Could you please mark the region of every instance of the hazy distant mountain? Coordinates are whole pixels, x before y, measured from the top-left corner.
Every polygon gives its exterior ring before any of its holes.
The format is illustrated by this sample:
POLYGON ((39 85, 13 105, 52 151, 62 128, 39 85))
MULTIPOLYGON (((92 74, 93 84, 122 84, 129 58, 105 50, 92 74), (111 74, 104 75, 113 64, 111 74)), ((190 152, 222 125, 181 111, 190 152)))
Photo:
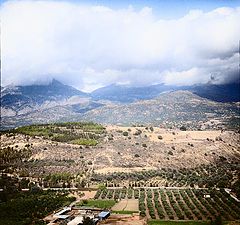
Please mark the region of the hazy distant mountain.
POLYGON ((215 85, 211 84, 199 85, 193 86, 188 89, 189 90, 198 95, 202 97, 210 99, 215 101, 222 102, 239 102, 240 100, 240 83, 233 83, 231 84, 215 85))
POLYGON ((41 104, 45 101, 60 100, 64 98, 68 98, 72 96, 75 96, 88 97, 88 94, 87 94, 67 85, 65 85, 54 79, 53 79, 51 83, 47 85, 40 85, 18 86, 8 86, 4 88, 3 89, 1 95, 2 95, 1 104, 2 102, 2 107, 7 107, 22 106, 29 103, 36 104, 41 104))
POLYGON ((202 97, 207 98, 211 100, 222 102, 235 102, 240 101, 240 86, 239 83, 219 85, 208 84, 188 86, 177 86, 160 84, 143 87, 128 87, 130 86, 112 84, 112 85, 97 89, 91 93, 92 98, 96 100, 106 100, 115 101, 123 103, 129 103, 134 102, 139 100, 143 100, 152 99, 158 96, 162 93, 165 92, 181 90, 187 90, 192 92, 202 97))
POLYGON ((154 85, 143 87, 128 87, 130 86, 112 84, 112 85, 97 89, 91 93, 92 98, 96 100, 107 100, 120 102, 124 103, 128 103, 140 100, 144 100, 151 99, 156 97, 161 93, 166 91, 179 90, 179 88, 175 86, 169 86, 162 84, 154 85))

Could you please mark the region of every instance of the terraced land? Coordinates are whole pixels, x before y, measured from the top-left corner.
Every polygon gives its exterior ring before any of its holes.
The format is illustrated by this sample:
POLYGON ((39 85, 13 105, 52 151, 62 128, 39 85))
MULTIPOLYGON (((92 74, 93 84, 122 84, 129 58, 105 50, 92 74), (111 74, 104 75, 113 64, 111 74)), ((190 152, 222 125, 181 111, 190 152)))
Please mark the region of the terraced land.
POLYGON ((224 221, 232 221, 240 219, 240 202, 238 202, 234 199, 223 189, 168 189, 150 188, 146 189, 140 188, 142 189, 108 189, 98 190, 95 196, 95 199, 113 199, 117 201, 124 199, 139 199, 139 207, 140 215, 149 219, 168 220, 205 221, 214 220, 220 215, 224 221))

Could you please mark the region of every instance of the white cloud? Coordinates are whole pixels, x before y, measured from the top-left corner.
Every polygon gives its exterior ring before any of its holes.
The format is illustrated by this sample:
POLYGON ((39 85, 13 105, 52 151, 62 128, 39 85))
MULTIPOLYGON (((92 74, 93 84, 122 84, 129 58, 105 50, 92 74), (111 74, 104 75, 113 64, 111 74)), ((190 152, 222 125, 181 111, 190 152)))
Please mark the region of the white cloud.
POLYGON ((238 67, 237 53, 240 34, 240 8, 219 8, 206 13, 199 10, 193 10, 183 17, 175 20, 159 20, 155 18, 150 8, 146 7, 137 12, 131 7, 124 9, 115 10, 102 6, 86 6, 75 3, 50 1, 9 1, 2 5, 1 9, 2 31, 2 81, 4 86, 11 83, 18 84, 29 84, 40 81, 44 82, 48 81, 53 77, 71 85, 87 90, 113 83, 123 83, 133 85, 144 85, 162 82, 169 84, 188 84, 208 82, 212 74, 218 83, 231 81, 235 78, 238 67))

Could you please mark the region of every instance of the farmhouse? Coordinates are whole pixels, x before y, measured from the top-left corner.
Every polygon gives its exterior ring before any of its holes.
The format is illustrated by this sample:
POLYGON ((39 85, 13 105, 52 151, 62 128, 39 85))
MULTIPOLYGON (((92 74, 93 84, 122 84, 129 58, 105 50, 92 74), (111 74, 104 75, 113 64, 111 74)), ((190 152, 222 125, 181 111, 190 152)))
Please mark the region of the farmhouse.
POLYGON ((53 215, 54 219, 55 218, 65 219, 69 217, 69 215, 63 215, 71 211, 71 207, 66 207, 64 208, 60 211, 53 215))
POLYGON ((100 220, 102 220, 106 219, 110 216, 110 212, 108 211, 103 211, 99 213, 98 216, 100 220))
POLYGON ((50 225, 59 225, 63 223, 69 225, 82 225, 84 220, 84 218, 89 218, 93 220, 94 224, 96 224, 100 221, 106 219, 110 216, 110 212, 108 211, 102 211, 100 209, 90 208, 91 207, 85 208, 80 208, 80 209, 73 207, 65 207, 60 211, 52 215, 52 217, 50 216, 46 217, 46 221, 50 221, 51 222, 47 224, 50 225), (101 212, 99 213, 100 210, 101 212))

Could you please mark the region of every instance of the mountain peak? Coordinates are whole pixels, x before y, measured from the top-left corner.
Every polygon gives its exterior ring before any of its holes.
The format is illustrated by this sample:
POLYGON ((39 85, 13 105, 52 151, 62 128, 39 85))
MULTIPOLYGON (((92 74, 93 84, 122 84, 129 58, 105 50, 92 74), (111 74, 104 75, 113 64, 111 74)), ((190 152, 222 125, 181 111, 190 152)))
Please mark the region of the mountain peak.
POLYGON ((50 84, 48 85, 57 86, 64 86, 64 84, 57 80, 53 78, 50 84))
POLYGON ((48 84, 36 84, 24 86, 14 86, 10 88, 6 88, 1 91, 2 96, 1 101, 3 107, 7 108, 11 107, 12 108, 18 109, 27 106, 34 108, 36 104, 37 105, 40 105, 47 101, 57 101, 70 98, 70 97, 75 96, 84 97, 88 97, 88 94, 74 88, 70 86, 62 84, 62 83, 55 79, 54 79, 48 84))

